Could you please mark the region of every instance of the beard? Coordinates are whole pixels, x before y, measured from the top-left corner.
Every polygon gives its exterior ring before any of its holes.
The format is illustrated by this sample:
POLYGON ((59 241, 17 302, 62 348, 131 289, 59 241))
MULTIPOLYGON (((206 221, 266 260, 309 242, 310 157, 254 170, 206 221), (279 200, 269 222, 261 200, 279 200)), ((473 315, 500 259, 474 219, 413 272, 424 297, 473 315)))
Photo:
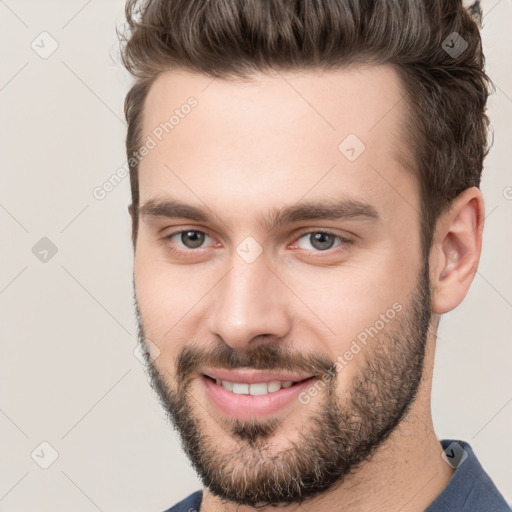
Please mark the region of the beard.
POLYGON ((431 320, 429 266, 426 262, 408 302, 397 316, 361 350, 361 366, 342 398, 336 394, 338 375, 332 372, 336 362, 321 354, 298 354, 278 343, 261 345, 242 351, 233 349, 225 343, 210 349, 192 343, 181 351, 176 361, 174 389, 164 378, 165 369, 159 370, 145 348, 146 340, 138 306, 135 300, 140 339, 152 386, 169 418, 180 436, 182 446, 205 487, 221 499, 247 506, 281 505, 303 502, 340 483, 363 462, 369 459, 401 422, 415 399, 422 376, 426 342, 431 320), (244 367, 265 370, 305 371, 320 379, 327 372, 335 376, 326 381, 323 395, 317 397, 316 404, 293 441, 289 440, 287 447, 278 451, 272 449, 272 437, 285 422, 286 417, 246 421, 235 419, 218 419, 216 423, 235 448, 228 450, 222 446, 222 440, 210 436, 212 418, 205 413, 204 408, 190 392, 194 376, 205 366, 234 369, 244 367))

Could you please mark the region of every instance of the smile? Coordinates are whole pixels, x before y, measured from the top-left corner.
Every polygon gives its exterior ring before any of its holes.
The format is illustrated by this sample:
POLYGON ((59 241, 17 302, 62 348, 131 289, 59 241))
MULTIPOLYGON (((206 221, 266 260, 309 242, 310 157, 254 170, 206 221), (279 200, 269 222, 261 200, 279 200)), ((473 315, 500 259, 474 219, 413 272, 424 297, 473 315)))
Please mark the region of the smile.
POLYGON ((241 395, 250 395, 257 396, 266 394, 276 392, 283 388, 288 388, 295 384, 293 381, 272 381, 268 383, 263 382, 250 384, 226 381, 224 380, 216 379, 216 384, 233 393, 241 395))
POLYGON ((311 384, 313 377, 305 375, 265 372, 250 370, 231 370, 211 369, 200 375, 200 381, 203 385, 204 392, 211 403, 222 415, 239 419, 262 419, 270 415, 278 413, 296 402, 301 391, 311 384))

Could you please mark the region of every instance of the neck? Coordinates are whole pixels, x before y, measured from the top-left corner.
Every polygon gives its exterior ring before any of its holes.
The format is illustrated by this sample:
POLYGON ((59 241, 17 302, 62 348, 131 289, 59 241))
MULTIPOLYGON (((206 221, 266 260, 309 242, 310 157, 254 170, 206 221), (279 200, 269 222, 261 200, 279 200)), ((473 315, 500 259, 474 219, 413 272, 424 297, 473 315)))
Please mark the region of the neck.
MULTIPOLYGON (((351 473, 341 482, 323 494, 301 503, 301 510, 306 511, 325 512, 335 510, 350 510, 354 512, 386 511, 417 512, 424 511, 445 488, 454 472, 441 456, 442 448, 434 432, 430 404, 434 345, 433 340, 427 344, 428 349, 425 359, 425 369, 416 399, 401 423, 371 457, 351 473)), ((205 489, 200 512, 254 512, 255 508, 223 502, 205 489)), ((296 511, 297 503, 278 508, 283 511, 296 511)), ((275 507, 257 507, 258 511, 275 512, 275 507)))

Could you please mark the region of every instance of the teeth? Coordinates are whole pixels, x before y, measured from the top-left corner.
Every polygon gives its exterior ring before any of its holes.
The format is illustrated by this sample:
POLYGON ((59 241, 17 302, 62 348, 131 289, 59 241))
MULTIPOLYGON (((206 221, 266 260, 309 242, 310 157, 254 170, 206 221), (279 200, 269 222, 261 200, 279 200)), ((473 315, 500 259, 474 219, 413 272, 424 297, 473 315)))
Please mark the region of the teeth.
POLYGON ((252 395, 256 395, 254 396, 268 394, 268 388, 267 384, 263 383, 257 383, 253 384, 250 384, 249 389, 249 394, 252 395))
POLYGON ((249 394, 249 384, 245 383, 233 383, 233 393, 238 394, 249 394))
POLYGON ((273 392, 278 391, 281 389, 281 382, 277 381, 273 381, 268 383, 268 391, 269 393, 273 392))
MULTIPOLYGON (((226 381, 222 381, 222 385, 225 389, 229 391, 233 391, 233 383, 231 382, 226 381)), ((219 380, 218 378, 217 380, 219 380)))
POLYGON ((255 383, 251 384, 243 383, 236 383, 228 381, 221 381, 220 379, 216 379, 217 384, 236 394, 241 394, 257 396, 279 391, 282 388, 289 388, 293 383, 293 381, 272 381, 268 383, 255 383))

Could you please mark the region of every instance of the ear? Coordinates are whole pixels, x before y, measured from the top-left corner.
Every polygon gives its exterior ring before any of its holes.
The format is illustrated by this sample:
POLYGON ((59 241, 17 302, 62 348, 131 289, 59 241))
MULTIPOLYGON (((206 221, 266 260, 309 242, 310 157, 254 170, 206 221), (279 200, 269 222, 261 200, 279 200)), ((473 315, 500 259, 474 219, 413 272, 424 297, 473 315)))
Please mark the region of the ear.
POLYGON ((431 280, 432 292, 432 311, 436 314, 443 314, 457 307, 465 297, 473 280, 477 270, 481 252, 484 217, 484 204, 483 197, 479 189, 475 187, 471 187, 460 194, 453 202, 449 210, 442 215, 437 222, 430 255, 431 280))

